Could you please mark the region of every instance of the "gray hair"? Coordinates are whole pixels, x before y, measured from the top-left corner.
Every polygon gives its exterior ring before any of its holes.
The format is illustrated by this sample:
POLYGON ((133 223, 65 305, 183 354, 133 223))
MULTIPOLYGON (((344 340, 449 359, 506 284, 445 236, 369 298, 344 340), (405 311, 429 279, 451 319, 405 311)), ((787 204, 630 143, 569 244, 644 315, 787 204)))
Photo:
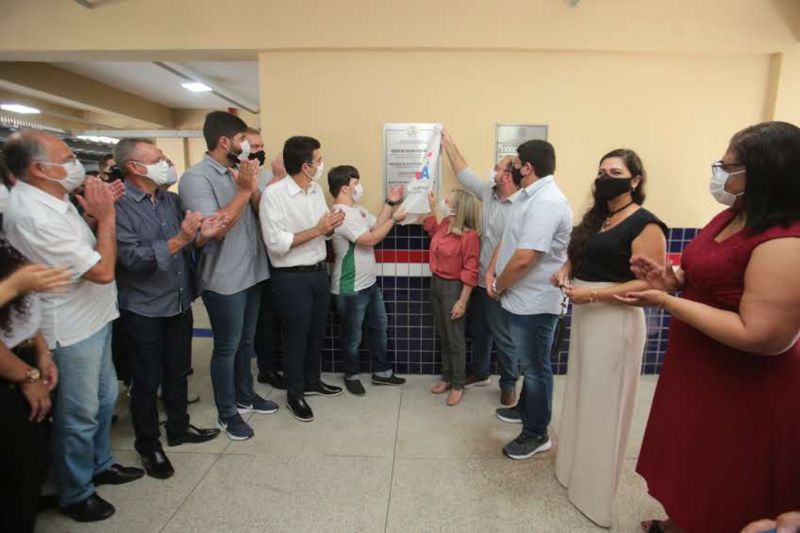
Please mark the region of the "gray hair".
POLYGON ((134 155, 139 144, 145 143, 155 145, 154 139, 130 137, 132 138, 123 138, 114 146, 113 153, 113 157, 116 163, 122 171, 125 176, 128 172, 125 167, 125 163, 136 160, 135 159, 134 155))
POLYGON ((42 138, 43 133, 33 130, 25 130, 11 136, 3 148, 3 153, 5 160, 7 166, 12 175, 19 179, 25 179, 27 175, 27 167, 34 161, 47 161, 48 157, 47 150, 42 138))

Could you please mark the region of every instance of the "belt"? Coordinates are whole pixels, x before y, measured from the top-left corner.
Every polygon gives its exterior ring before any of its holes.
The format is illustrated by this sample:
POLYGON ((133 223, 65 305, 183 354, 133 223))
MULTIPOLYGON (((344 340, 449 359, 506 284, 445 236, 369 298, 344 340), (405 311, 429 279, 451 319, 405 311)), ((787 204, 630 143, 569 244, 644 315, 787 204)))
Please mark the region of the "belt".
POLYGON ((288 267, 277 267, 273 266, 272 269, 273 271, 290 273, 293 272, 312 272, 321 271, 325 269, 326 262, 322 261, 313 265, 303 265, 288 267))

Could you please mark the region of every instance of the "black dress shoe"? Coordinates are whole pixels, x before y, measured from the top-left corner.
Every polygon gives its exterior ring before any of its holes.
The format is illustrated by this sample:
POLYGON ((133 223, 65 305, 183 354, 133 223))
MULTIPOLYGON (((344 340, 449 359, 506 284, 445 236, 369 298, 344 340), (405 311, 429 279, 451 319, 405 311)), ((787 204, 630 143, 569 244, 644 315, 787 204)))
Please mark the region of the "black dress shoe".
POLYGON ((216 428, 210 428, 206 429, 202 428, 198 428, 190 424, 189 424, 185 433, 175 436, 167 435, 167 442, 169 446, 177 446, 186 443, 201 443, 214 439, 220 432, 220 430, 216 428))
POLYGON ((58 508, 60 512, 70 517, 79 522, 92 522, 107 519, 115 513, 114 506, 97 495, 97 493, 94 493, 81 502, 58 508))
POLYGON ((286 390, 286 385, 285 381, 284 376, 275 371, 269 370, 259 370, 257 380, 260 383, 268 384, 276 389, 282 390, 286 390))
POLYGON ((147 475, 159 479, 166 479, 170 477, 174 474, 174 469, 163 450, 157 450, 152 452, 140 454, 142 462, 145 468, 147 475))
POLYGON ((344 381, 346 389, 348 390, 348 392, 356 396, 361 397, 365 396, 366 392, 364 387, 359 379, 345 379, 344 381))
POLYGON ((303 398, 293 398, 289 397, 287 400, 287 406, 294 417, 298 420, 305 422, 310 422, 314 420, 313 412, 310 407, 303 398))
POLYGON ((119 464, 113 464, 110 468, 93 477, 94 486, 98 486, 107 484, 116 485, 127 483, 133 481, 142 477, 145 473, 143 469, 132 467, 125 467, 119 464))
POLYGON ((321 381, 316 387, 311 387, 305 390, 305 396, 337 396, 343 394, 343 389, 340 387, 329 385, 321 381))

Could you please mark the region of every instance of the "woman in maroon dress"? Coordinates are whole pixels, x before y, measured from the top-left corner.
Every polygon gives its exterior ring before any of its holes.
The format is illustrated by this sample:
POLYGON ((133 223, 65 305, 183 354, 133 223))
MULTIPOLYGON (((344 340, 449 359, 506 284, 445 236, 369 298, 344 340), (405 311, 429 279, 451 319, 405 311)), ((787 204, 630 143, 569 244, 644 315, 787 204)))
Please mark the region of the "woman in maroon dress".
POLYGON ((770 122, 750 127, 736 134, 721 161, 714 163, 711 192, 720 203, 732 206, 716 216, 684 250, 680 269, 664 268, 641 256, 630 260, 637 277, 648 281, 654 289, 630 294, 621 300, 634 305, 660 305, 672 315, 668 349, 648 421, 637 469, 648 482, 649 491, 664 507, 670 520, 643 523, 644 530, 715 533, 738 532, 751 521, 800 507, 800 269, 800 129, 790 123, 770 122), (680 297, 665 292, 683 291, 680 297))

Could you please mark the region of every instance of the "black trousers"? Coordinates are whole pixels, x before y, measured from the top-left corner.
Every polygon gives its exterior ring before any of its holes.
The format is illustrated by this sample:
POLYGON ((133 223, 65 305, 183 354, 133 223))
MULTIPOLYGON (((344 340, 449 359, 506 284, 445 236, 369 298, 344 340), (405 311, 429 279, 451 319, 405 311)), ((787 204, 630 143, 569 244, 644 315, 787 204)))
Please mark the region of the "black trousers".
POLYGON ((10 386, 7 382, 0 381, 0 418, 3 428, 0 438, 0 532, 33 532, 39 506, 40 492, 48 463, 49 425, 46 421, 37 423, 28 421, 30 411, 28 403, 18 388, 10 386))
POLYGON ((261 283, 261 296, 259 312, 254 340, 254 347, 257 357, 257 364, 259 371, 273 371, 277 370, 274 359, 275 351, 275 314, 273 310, 273 294, 271 280, 267 279, 261 283))
POLYGON ((327 272, 323 270, 308 272, 288 272, 274 269, 272 275, 273 300, 275 311, 281 319, 284 345, 283 351, 284 371, 287 387, 287 395, 291 398, 301 398, 305 390, 319 385, 321 369, 321 350, 329 313, 331 296, 327 272))
POLYGON ((126 384, 130 384, 131 378, 131 373, 129 357, 129 345, 120 317, 112 322, 112 359, 116 372, 118 380, 126 384))
POLYGON ((187 378, 191 363, 191 350, 193 319, 192 311, 189 309, 179 315, 155 318, 141 315, 125 310, 121 310, 122 325, 128 340, 132 381, 130 406, 135 434, 135 448, 140 453, 150 453, 161 449, 157 401, 157 390, 161 385, 163 402, 167 417, 166 429, 169 436, 179 436, 186 432, 189 422, 187 410, 187 378))

